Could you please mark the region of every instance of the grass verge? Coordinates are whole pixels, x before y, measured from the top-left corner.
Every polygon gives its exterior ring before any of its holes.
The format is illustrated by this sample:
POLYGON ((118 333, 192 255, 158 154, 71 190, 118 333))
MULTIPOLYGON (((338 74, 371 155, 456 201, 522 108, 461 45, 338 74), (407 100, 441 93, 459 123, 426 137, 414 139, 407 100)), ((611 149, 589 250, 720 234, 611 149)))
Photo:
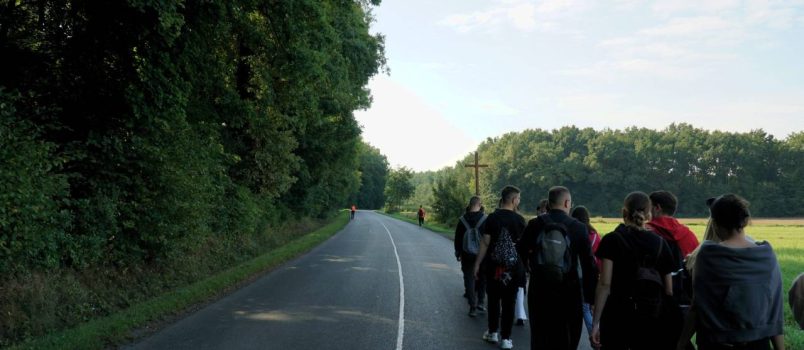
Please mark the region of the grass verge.
POLYGON ((178 314, 197 304, 206 302, 242 282, 269 270, 308 251, 329 238, 342 229, 349 221, 348 211, 336 217, 332 222, 285 245, 232 268, 205 279, 131 307, 118 313, 91 321, 74 328, 58 332, 13 346, 9 348, 14 350, 29 349, 101 349, 130 340, 132 331, 169 316, 178 314))
MULTIPOLYGON (((438 222, 430 221, 425 220, 423 227, 441 235, 449 239, 454 239, 455 228, 446 225, 438 222)), ((409 212, 389 213, 382 211, 375 211, 378 213, 403 221, 418 225, 418 219, 415 212, 409 212)))

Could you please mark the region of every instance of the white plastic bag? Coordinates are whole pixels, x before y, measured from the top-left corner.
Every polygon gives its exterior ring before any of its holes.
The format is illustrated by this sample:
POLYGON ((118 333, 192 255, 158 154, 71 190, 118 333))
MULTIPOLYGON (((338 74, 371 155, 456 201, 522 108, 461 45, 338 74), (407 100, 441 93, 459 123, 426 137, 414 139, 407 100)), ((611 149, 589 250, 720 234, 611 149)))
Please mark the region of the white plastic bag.
POLYGON ((515 313, 516 319, 528 320, 527 314, 525 308, 525 297, 524 288, 520 287, 518 289, 517 296, 515 313))

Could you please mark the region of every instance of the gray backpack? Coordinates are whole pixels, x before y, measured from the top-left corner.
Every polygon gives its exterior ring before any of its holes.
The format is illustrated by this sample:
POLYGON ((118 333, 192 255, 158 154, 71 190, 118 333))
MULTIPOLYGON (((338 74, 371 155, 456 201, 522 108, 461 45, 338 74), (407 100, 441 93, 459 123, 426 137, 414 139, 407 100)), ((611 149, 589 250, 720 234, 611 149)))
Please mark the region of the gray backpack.
POLYGON ((567 227, 562 223, 555 222, 546 214, 540 216, 545 223, 542 233, 538 235, 531 265, 532 275, 539 280, 539 283, 550 284, 559 284, 564 282, 566 276, 570 271, 572 263, 570 241, 567 227))
POLYGON ((463 241, 462 248, 465 253, 473 255, 477 255, 479 250, 480 240, 480 234, 479 230, 482 225, 485 221, 487 217, 486 215, 483 215, 474 227, 470 226, 463 216, 459 218, 462 223, 466 228, 465 232, 463 236, 463 241))

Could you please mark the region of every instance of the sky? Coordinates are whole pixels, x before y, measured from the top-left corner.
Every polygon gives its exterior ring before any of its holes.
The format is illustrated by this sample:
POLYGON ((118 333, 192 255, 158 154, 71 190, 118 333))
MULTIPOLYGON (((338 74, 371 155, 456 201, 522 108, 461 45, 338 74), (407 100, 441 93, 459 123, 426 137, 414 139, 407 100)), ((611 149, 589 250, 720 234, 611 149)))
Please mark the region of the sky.
POLYGON ((363 130, 363 138, 386 155, 392 167, 405 166, 417 171, 436 170, 453 164, 474 150, 484 139, 531 128, 550 130, 566 126, 618 129, 633 126, 662 129, 673 123, 688 123, 703 129, 742 132, 760 128, 780 139, 804 128, 804 0, 778 1, 698 0, 641 1, 629 0, 595 1, 591 0, 384 0, 373 12, 376 20, 371 32, 384 34, 389 74, 378 74, 369 83, 373 98, 372 108, 354 113, 363 130))

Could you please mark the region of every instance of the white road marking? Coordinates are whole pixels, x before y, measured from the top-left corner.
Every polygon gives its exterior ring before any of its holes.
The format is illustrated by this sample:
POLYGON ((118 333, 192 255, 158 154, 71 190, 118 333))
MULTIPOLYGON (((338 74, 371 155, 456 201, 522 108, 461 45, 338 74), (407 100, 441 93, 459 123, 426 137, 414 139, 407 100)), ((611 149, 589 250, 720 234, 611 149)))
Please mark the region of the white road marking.
POLYGON ((398 267, 400 289, 399 302, 398 334, 397 339, 396 346, 396 350, 402 350, 403 346, 404 330, 404 284, 401 264, 396 245, 390 232, 388 228, 381 222, 380 223, 385 229, 391 241, 394 251, 398 267))

